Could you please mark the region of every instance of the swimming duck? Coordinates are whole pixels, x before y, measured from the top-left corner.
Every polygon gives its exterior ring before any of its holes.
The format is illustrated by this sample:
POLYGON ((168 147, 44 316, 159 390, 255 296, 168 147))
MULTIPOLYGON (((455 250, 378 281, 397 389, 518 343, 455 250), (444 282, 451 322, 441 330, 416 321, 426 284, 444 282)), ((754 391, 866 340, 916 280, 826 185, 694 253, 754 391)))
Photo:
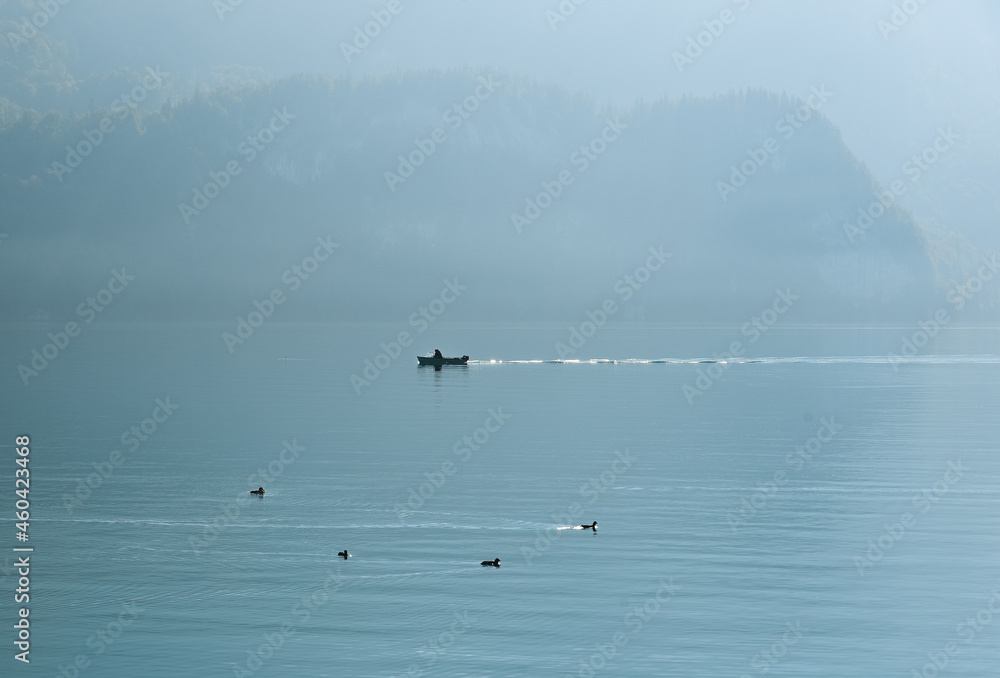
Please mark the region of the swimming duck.
POLYGON ((265 491, 263 487, 259 487, 258 490, 251 490, 250 493, 253 494, 260 495, 264 495, 265 491))
POLYGON ((481 565, 485 567, 487 566, 500 567, 500 560, 501 559, 497 558, 492 561, 481 561, 481 565))
POLYGON ((351 556, 346 549, 337 553, 338 556, 343 557, 345 560, 351 556))
POLYGON ((590 529, 596 532, 597 522, 598 521, 594 521, 591 525, 581 525, 580 528, 583 529, 590 529))

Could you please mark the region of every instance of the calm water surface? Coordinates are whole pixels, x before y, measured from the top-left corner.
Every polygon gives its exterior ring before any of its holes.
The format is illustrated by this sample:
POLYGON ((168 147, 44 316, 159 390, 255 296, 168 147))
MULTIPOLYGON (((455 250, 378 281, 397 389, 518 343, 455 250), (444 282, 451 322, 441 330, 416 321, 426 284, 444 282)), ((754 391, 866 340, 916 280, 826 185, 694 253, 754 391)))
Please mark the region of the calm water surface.
MULTIPOLYGON (((14 662, 8 636, 2 674, 58 675, 81 654, 89 663, 80 676, 281 676, 651 676, 912 676, 934 658, 948 662, 941 676, 990 676, 1000 661, 1000 623, 987 608, 1000 585, 1000 484, 997 329, 950 329, 896 371, 885 359, 913 329, 778 328, 748 348, 750 358, 800 358, 723 364, 701 363, 742 338, 738 328, 605 327, 572 357, 618 362, 551 362, 565 327, 437 327, 420 336, 358 393, 351 381, 403 328, 396 326, 264 326, 230 355, 221 338, 224 326, 104 324, 92 326, 25 387, 15 370, 55 327, 23 325, 2 330, 4 458, 11 478, 14 435, 31 435, 32 665, 14 662), (414 356, 436 348, 483 361, 439 371, 416 367, 414 356), (598 520, 598 532, 554 529, 598 520), (478 562, 497 557, 501 568, 482 568, 478 562), (268 490, 262 499, 247 494, 260 484, 268 490)), ((12 553, 7 549, 2 577, 5 625, 14 621, 12 553)))

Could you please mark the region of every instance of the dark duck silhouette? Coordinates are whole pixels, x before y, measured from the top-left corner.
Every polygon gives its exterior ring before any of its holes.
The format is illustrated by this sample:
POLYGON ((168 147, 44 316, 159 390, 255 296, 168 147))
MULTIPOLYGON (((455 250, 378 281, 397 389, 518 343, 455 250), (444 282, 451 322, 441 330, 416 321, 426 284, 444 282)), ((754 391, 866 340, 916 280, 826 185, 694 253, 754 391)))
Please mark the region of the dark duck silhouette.
POLYGON ((500 560, 501 559, 497 558, 492 561, 482 561, 481 564, 484 567, 490 566, 495 567, 500 567, 500 560))

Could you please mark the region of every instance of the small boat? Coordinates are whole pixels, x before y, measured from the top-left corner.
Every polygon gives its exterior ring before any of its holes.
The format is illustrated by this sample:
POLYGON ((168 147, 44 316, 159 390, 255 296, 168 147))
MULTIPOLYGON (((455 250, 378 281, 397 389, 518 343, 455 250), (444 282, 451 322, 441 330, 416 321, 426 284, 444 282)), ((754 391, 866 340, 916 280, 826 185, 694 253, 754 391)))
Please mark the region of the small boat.
POLYGON ((417 356, 419 366, 420 365, 438 366, 445 365, 467 365, 469 359, 468 355, 460 357, 449 357, 417 356))

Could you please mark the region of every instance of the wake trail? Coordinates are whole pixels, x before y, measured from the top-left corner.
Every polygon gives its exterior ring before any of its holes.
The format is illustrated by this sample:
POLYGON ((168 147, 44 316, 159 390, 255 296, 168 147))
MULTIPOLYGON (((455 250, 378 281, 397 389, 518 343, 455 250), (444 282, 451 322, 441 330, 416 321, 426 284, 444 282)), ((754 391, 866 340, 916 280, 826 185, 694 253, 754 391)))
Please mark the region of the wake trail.
POLYGON ((573 364, 586 365, 609 364, 637 365, 650 364, 683 365, 714 364, 1000 364, 1000 355, 949 355, 897 356, 788 356, 749 358, 742 357, 730 358, 658 358, 652 359, 630 358, 551 359, 469 360, 468 365, 539 364, 573 364))

